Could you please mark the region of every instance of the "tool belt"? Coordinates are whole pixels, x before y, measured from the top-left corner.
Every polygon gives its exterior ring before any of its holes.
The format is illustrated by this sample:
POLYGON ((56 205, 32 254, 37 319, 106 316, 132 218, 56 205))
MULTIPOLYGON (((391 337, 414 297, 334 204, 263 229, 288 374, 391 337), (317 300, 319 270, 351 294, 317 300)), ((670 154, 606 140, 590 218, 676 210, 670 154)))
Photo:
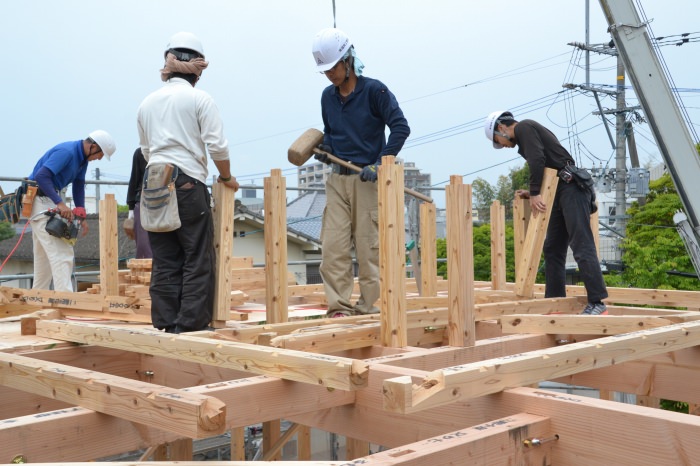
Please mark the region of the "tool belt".
POLYGON ((146 168, 140 202, 140 218, 142 227, 148 232, 166 232, 173 231, 181 227, 178 206, 175 182, 179 172, 178 167, 171 164, 153 164, 146 168))
POLYGON ((14 224, 18 222, 22 216, 28 218, 31 214, 31 209, 35 195, 37 191, 36 181, 25 179, 15 191, 0 198, 0 221, 6 221, 14 224))
POLYGON ((575 183, 580 190, 586 192, 590 193, 591 199, 591 213, 595 213, 598 208, 596 202, 596 195, 594 187, 594 182, 591 175, 586 169, 577 167, 573 165, 567 165, 559 170, 557 174, 560 179, 566 184, 575 183))
MULTIPOLYGON (((358 171, 351 169, 341 165, 335 163, 331 163, 331 171, 336 174, 343 175, 353 175, 358 174, 358 171)), ((360 169, 364 167, 369 164, 360 164, 352 163, 360 169)))

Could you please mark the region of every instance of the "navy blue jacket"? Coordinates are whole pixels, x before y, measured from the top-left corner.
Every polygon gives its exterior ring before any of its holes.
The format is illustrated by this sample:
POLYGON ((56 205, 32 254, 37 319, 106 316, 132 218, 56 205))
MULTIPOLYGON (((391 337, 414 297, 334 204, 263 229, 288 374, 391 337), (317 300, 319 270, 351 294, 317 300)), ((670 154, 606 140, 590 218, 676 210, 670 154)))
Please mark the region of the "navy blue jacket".
POLYGON ((397 155, 410 133, 410 129, 395 97, 381 81, 360 76, 353 91, 342 104, 338 89, 332 85, 323 90, 321 99, 322 115, 324 126, 324 144, 330 146, 334 155, 359 165, 365 165, 380 162, 383 155, 397 155), (391 131, 387 142, 384 129, 388 126, 391 131))

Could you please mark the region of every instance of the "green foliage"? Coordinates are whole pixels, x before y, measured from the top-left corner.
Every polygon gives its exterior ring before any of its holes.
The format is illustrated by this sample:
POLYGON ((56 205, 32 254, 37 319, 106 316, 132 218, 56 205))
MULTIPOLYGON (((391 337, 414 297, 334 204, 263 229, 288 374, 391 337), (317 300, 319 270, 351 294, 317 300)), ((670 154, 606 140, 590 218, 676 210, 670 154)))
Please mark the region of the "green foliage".
POLYGON ((117 212, 120 213, 125 213, 129 211, 129 209, 128 205, 119 205, 118 203, 117 208, 117 212))
POLYGON ((12 224, 8 222, 0 222, 0 241, 3 240, 14 237, 16 233, 12 224))
POLYGON ((485 180, 482 178, 476 178, 472 184, 472 188, 474 208, 477 210, 480 220, 486 222, 490 221, 490 207, 494 200, 496 195, 494 188, 485 180))
POLYGON ((689 407, 688 403, 670 400, 660 399, 660 408, 666 410, 689 414, 689 407))
MULTIPOLYGON (((616 285, 643 288, 654 288, 688 290, 700 290, 700 281, 681 276, 669 275, 669 271, 693 272, 693 266, 684 244, 675 227, 673 216, 675 212, 682 209, 682 205, 669 174, 665 175, 650 184, 650 191, 647 197, 647 202, 643 207, 635 203, 628 211, 630 218, 627 229, 627 238, 623 241, 625 270, 619 280, 623 283, 613 283, 616 285)), ((606 282, 611 285, 610 276, 606 282)))

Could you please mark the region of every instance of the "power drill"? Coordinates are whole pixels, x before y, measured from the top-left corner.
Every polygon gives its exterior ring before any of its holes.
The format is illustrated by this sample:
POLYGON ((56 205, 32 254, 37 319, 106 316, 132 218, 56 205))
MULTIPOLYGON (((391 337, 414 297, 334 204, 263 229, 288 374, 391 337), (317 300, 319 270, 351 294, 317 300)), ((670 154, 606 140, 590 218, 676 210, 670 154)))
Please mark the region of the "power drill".
POLYGON ((51 218, 48 221, 45 228, 48 233, 52 236, 62 239, 72 246, 76 244, 81 222, 78 217, 74 217, 73 221, 70 221, 60 216, 57 211, 49 210, 44 213, 51 218))

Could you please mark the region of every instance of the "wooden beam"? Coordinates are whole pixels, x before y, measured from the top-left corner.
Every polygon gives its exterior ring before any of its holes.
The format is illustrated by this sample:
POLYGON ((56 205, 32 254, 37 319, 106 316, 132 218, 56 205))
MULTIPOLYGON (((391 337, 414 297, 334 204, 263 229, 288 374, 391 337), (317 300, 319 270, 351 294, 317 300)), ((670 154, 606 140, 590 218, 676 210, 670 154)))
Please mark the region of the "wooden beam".
POLYGON ((280 438, 281 424, 280 418, 275 420, 267 421, 262 423, 262 427, 263 431, 262 436, 263 459, 269 461, 278 461, 282 459, 279 451, 283 445, 279 443, 280 438))
POLYGON ((448 343, 452 346, 473 346, 475 341, 475 332, 473 308, 474 304, 473 290, 474 286, 473 253, 473 227, 471 186, 462 184, 462 176, 452 175, 450 179, 450 185, 446 187, 447 231, 447 258, 449 282, 448 287, 449 306, 448 343))
POLYGON ((524 243, 522 249, 522 256, 519 263, 515 264, 520 276, 516 279, 516 294, 525 297, 534 297, 534 286, 542 252, 545 237, 553 205, 557 187, 558 179, 556 170, 545 168, 542 181, 540 194, 546 206, 546 211, 542 213, 532 212, 532 213, 524 243))
MULTIPOLYGON (((667 318, 647 316, 616 316, 610 315, 599 318, 601 316, 568 315, 535 315, 516 314, 505 316, 501 320, 503 333, 538 333, 561 334, 598 335, 614 335, 652 328, 656 328, 672 324, 673 321, 667 318)), ((700 319, 699 315, 695 320, 700 319)))
POLYGON ((245 427, 237 427, 231 429, 230 433, 231 437, 231 448, 230 461, 245 461, 245 427))
POLYGON ((421 278, 422 282, 421 291, 421 296, 430 297, 437 296, 437 261, 436 238, 436 208, 434 203, 421 203, 419 207, 420 215, 420 230, 421 278))
POLYGON ((282 378, 307 383, 346 390, 355 390, 365 386, 367 379, 367 363, 344 358, 316 355, 295 351, 263 347, 240 343, 192 336, 166 334, 155 330, 112 327, 96 324, 55 321, 42 321, 37 323, 37 332, 40 336, 108 347, 178 359, 282 378))
POLYGON ((492 203, 490 210, 491 256, 491 274, 492 288, 495 290, 500 290, 505 288, 506 278, 506 268, 505 211, 505 207, 501 205, 497 200, 492 203))
POLYGON ((118 244, 118 236, 119 230, 117 220, 117 203, 114 194, 108 192, 104 199, 99 201, 99 235, 100 257, 100 285, 101 294, 105 296, 115 296, 119 295, 118 263, 119 261, 118 244))
POLYGON ((235 191, 219 183, 213 183, 212 192, 215 202, 213 210, 214 234, 214 248, 216 256, 215 271, 215 280, 213 312, 212 322, 215 327, 225 327, 225 321, 229 319, 229 312, 231 308, 231 284, 235 203, 235 191))
POLYGON ((286 179, 282 177, 280 169, 272 169, 270 176, 264 178, 264 207, 265 219, 264 238, 265 244, 266 310, 267 322, 272 323, 284 322, 288 321, 287 271, 287 229, 286 206, 286 179))
POLYGON ((6 386, 56 399, 104 413, 120 417, 194 438, 201 438, 223 433, 225 426, 225 404, 214 398, 185 392, 175 389, 122 378, 52 362, 41 361, 24 356, 0 353, 0 382, 6 386))
POLYGON ((700 322, 691 322, 570 344, 564 346, 441 369, 430 374, 420 383, 414 386, 410 377, 400 377, 384 381, 384 405, 386 409, 399 412, 412 412, 456 401, 498 392, 509 387, 526 385, 588 370, 643 358, 700 344, 700 322))
POLYGON ((300 461, 309 461, 311 458, 311 428, 307 426, 300 425, 299 429, 297 433, 297 459, 300 461))
POLYGON ((403 347, 407 345, 407 331, 405 298, 406 254, 404 218, 404 180, 403 167, 395 164, 395 156, 384 156, 378 172, 379 244, 379 270, 381 313, 381 325, 380 342, 383 346, 394 347, 403 347))
POLYGON ((538 448, 526 448, 524 441, 534 438, 549 437, 552 433, 550 420, 546 417, 523 413, 519 413, 503 418, 448 433, 377 453, 363 458, 362 464, 393 466, 422 466, 426 465, 487 464, 547 464, 552 451, 552 443, 544 444, 538 448))
POLYGON ((368 441, 353 439, 355 438, 346 437, 346 460, 352 460, 363 457, 369 455, 370 445, 368 441))
POLYGON ((519 265, 523 262, 523 252, 529 221, 531 217, 531 211, 528 199, 515 198, 513 201, 513 217, 514 239, 514 250, 515 280, 516 283, 523 279, 522 273, 519 269, 519 265))

